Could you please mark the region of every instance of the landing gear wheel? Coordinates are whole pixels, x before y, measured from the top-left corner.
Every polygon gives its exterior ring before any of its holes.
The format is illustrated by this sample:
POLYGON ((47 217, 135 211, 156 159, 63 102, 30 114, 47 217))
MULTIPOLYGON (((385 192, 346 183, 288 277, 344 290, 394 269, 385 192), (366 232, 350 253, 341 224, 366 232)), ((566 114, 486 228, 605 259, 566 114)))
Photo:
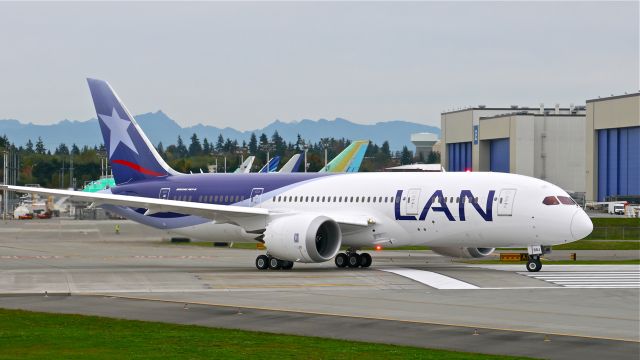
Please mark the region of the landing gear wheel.
POLYGON ((538 259, 529 259, 526 265, 527 270, 530 272, 537 272, 541 270, 542 266, 542 264, 540 260, 538 259))
POLYGON ((273 270, 277 270, 281 269, 282 265, 282 261, 276 258, 270 258, 269 261, 269 269, 273 270))
POLYGON ((334 261, 335 261, 335 265, 339 268, 343 268, 347 266, 348 259, 347 255, 343 253, 338 253, 340 254, 337 254, 334 261))
POLYGON ((282 261, 282 267, 280 267, 284 270, 289 270, 293 268, 294 264, 294 262, 290 261, 282 261))
POLYGON ((359 255, 355 253, 352 253, 348 255, 348 266, 351 268, 356 268, 361 265, 360 255, 359 255))
POLYGON ((269 258, 265 255, 259 255, 256 259, 256 265, 257 269, 262 270, 266 270, 269 266, 269 258))
POLYGON ((360 253, 360 266, 364 268, 368 268, 372 263, 372 258, 370 254, 366 253, 362 253, 361 255, 360 253))

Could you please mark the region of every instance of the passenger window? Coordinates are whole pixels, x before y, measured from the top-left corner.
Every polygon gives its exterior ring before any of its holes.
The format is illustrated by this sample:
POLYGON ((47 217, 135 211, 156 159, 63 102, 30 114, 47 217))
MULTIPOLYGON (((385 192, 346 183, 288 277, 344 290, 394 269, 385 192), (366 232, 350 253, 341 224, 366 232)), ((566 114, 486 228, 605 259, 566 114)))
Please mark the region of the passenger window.
POLYGON ((309 196, 306 196, 305 201, 305 202, 309 202, 309 196))
POLYGON ((359 197, 356 197, 355 200, 356 204, 359 200, 359 197))
POLYGON ((373 197, 373 201, 375 204, 376 200, 376 197, 373 197))
POLYGON ((314 196, 311 196, 311 202, 314 202, 314 196))
POLYGON ((552 196, 548 196, 544 198, 543 203, 543 204, 548 205, 559 205, 560 203, 556 197, 552 196))
POLYGON ((379 199, 379 203, 382 203, 382 198, 380 195, 379 199))
POLYGON ((478 204, 476 203, 480 202, 478 201, 478 197, 475 197, 474 199, 474 203, 478 204))
POLYGON ((350 202, 353 202, 353 195, 350 199, 350 202))
POLYGON ((454 198, 452 196, 450 199, 450 203, 453 203, 454 198))
POLYGON ((575 201, 572 198, 564 196, 559 196, 557 197, 562 204, 567 205, 576 205, 575 201))
POLYGON ((324 195, 322 198, 322 202, 325 202, 325 198, 324 195))

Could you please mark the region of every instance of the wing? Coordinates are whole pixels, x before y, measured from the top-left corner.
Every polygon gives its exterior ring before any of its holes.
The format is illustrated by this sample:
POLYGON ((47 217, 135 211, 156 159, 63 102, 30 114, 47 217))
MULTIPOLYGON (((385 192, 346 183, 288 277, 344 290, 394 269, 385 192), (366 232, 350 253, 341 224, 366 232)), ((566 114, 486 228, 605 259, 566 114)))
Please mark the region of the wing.
POLYGON ((230 223, 238 225, 244 228, 248 231, 264 229, 266 225, 266 221, 269 214, 269 210, 261 208, 211 204, 141 197, 136 196, 118 195, 107 193, 91 193, 66 190, 0 185, 0 189, 24 193, 31 193, 47 195, 64 196, 78 200, 90 201, 97 205, 104 204, 148 209, 145 215, 163 212, 172 212, 193 215, 214 220, 221 223, 230 223))

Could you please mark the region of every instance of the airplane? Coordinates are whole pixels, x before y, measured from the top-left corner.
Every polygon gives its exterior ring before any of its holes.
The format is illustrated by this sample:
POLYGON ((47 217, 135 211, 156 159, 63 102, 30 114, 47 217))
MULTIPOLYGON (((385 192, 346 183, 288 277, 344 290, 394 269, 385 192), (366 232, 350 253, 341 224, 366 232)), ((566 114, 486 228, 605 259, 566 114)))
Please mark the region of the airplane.
POLYGON ((249 156, 244 161, 234 172, 235 173, 249 173, 251 169, 253 163, 255 159, 255 156, 249 156))
POLYGON ((294 154, 285 164, 278 172, 281 173, 288 173, 297 172, 302 160, 301 154, 294 154))
POLYGON ((259 173, 272 173, 276 172, 280 161, 280 156, 276 156, 272 158, 271 158, 268 163, 263 166, 258 172, 259 173))
POLYGON ((324 167, 318 172, 358 172, 368 146, 369 142, 368 140, 357 140, 353 142, 324 167))
POLYGON ((525 269, 535 272, 543 268, 539 258, 550 250, 550 246, 580 240, 591 233, 593 225, 586 213, 561 188, 543 180, 515 174, 484 172, 400 173, 389 172, 361 173, 180 174, 167 165, 108 83, 101 80, 87 79, 115 180, 116 186, 94 193, 3 185, 3 189, 25 193, 64 196, 87 201, 144 225, 196 237, 220 236, 220 228, 231 229, 253 241, 265 243, 267 252, 256 257, 255 265, 259 270, 291 269, 295 263, 318 263, 333 260, 338 268, 368 268, 373 261, 369 253, 357 253, 362 247, 380 247, 391 248, 410 245, 427 245, 437 254, 469 258, 480 258, 490 255, 496 247, 527 248, 528 258, 525 269), (342 246, 347 248, 346 252, 339 252, 342 246))

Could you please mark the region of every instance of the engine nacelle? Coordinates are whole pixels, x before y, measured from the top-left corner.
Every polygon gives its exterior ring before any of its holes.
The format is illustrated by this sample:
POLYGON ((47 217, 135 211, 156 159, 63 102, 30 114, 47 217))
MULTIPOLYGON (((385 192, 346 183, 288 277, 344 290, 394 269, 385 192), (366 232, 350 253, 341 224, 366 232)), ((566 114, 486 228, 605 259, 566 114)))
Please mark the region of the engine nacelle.
POLYGON ((270 255, 279 259, 307 263, 322 262, 330 260, 336 255, 340 248, 342 240, 342 234, 338 223, 328 217, 316 214, 300 214, 280 218, 269 223, 264 234, 264 241, 270 255))
POLYGON ((431 250, 436 253, 441 255, 458 258, 480 258, 485 257, 490 255, 494 252, 495 248, 481 248, 459 247, 432 247, 431 250))

